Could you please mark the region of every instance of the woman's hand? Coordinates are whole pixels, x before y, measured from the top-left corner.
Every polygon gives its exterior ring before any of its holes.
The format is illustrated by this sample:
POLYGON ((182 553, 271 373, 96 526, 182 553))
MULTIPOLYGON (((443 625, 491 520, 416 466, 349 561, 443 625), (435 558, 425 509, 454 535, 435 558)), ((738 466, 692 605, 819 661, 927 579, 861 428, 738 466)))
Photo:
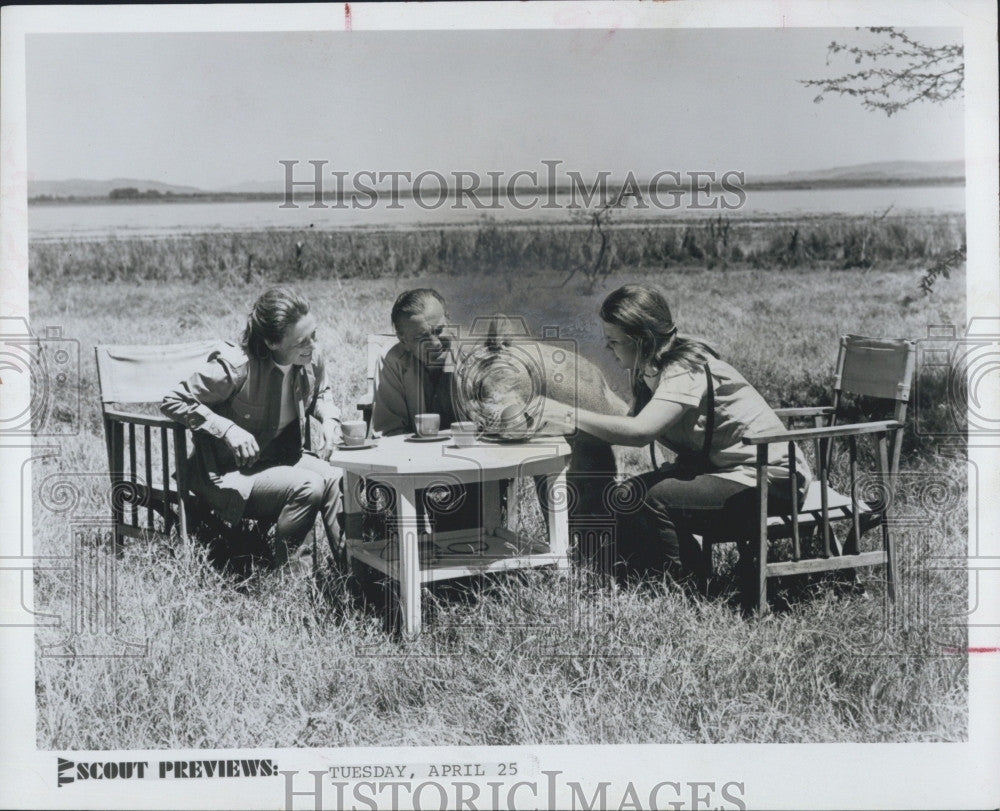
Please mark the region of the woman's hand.
POLYGON ((539 416, 539 428, 537 432, 548 435, 562 435, 574 433, 576 429, 576 408, 546 397, 542 399, 542 409, 539 416))
POLYGON ((576 428, 614 445, 642 446, 659 437, 683 416, 684 407, 678 403, 654 399, 644 407, 637 416, 621 416, 603 415, 577 408, 574 412, 576 428))
POLYGON ((223 435, 223 439, 233 454, 239 467, 246 467, 253 464, 259 456, 260 449, 254 435, 234 423, 223 435))

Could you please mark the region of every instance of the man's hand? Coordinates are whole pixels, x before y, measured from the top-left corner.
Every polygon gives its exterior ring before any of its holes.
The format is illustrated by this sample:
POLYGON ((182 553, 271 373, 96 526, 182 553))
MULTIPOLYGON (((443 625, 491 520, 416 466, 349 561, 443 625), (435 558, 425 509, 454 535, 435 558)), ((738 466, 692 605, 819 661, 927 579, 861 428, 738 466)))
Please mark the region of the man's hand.
POLYGON ((254 435, 234 424, 223 434, 223 439, 233 454, 239 467, 246 467, 253 464, 259 457, 260 449, 254 435))
POLYGON ((341 424, 338 420, 330 419, 322 422, 322 430, 323 446, 320 454, 321 458, 328 459, 330 455, 335 449, 336 446, 342 442, 342 433, 341 424))

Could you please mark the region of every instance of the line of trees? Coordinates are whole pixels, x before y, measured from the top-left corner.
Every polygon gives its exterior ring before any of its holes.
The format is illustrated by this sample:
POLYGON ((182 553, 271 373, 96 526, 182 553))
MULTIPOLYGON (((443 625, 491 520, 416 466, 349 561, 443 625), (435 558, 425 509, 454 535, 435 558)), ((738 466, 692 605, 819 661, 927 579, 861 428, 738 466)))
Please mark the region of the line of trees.
POLYGON ((149 189, 145 191, 141 191, 137 188, 133 187, 123 187, 112 189, 109 193, 109 199, 155 199, 174 196, 172 191, 168 191, 164 193, 154 189, 149 189))

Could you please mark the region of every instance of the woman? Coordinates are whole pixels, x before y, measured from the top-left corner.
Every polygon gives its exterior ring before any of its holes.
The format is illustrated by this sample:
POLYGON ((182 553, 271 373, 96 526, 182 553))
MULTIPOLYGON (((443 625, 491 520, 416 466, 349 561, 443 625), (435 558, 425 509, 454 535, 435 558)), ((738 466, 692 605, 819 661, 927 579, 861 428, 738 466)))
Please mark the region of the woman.
MULTIPOLYGON (((626 484, 642 503, 636 510, 619 514, 617 556, 631 572, 666 571, 676 578, 698 566, 697 545, 691 535, 749 526, 757 516, 755 447, 741 444, 742 436, 783 429, 782 423, 758 392, 735 370, 706 345, 678 334, 668 303, 660 292, 648 286, 633 284, 619 288, 607 297, 599 310, 608 347, 632 377, 633 408, 628 416, 606 416, 546 401, 543 419, 568 430, 578 428, 616 445, 642 446, 657 440, 678 454, 677 462, 634 478, 626 484)), ((791 507, 787 442, 769 446, 769 511, 785 511, 791 507)), ((800 450, 796 449, 796 486, 800 503, 812 477, 800 450)), ((750 548, 740 550, 745 565, 750 548)))
POLYGON ((243 517, 276 521, 272 553, 274 567, 282 564, 312 529, 317 513, 321 513, 331 547, 336 557, 340 549, 340 471, 312 453, 309 416, 321 422, 323 450, 328 452, 340 438, 340 412, 333 402, 322 359, 315 355, 316 325, 308 301, 289 288, 277 287, 264 292, 253 305, 240 346, 212 353, 205 367, 164 397, 161 406, 163 413, 193 430, 195 451, 193 491, 208 502, 224 520, 233 523, 243 517))

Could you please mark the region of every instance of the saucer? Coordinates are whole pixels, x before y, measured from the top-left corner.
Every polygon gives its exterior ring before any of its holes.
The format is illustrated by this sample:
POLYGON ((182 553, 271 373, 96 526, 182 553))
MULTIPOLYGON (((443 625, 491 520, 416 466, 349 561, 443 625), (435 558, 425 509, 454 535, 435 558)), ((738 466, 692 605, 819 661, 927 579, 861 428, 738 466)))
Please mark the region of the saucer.
POLYGON ((364 443, 356 445, 350 445, 342 443, 336 445, 336 450, 353 450, 368 449, 377 447, 377 442, 372 439, 367 439, 364 443))
POLYGON ((413 442, 432 442, 444 440, 452 438, 450 434, 441 432, 432 436, 421 436, 415 433, 406 437, 404 441, 413 442))

